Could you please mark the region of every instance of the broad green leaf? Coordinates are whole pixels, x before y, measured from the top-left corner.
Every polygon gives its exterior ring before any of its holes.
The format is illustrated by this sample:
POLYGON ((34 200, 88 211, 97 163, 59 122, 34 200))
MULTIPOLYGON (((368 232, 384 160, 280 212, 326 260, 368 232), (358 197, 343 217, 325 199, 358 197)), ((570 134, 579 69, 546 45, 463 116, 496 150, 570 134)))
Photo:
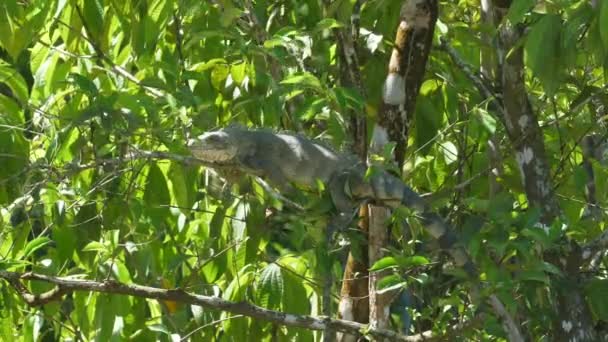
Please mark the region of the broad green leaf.
POLYGON ((310 73, 306 72, 302 73, 298 73, 290 75, 281 81, 281 84, 296 85, 314 89, 314 90, 321 91, 323 87, 322 86, 320 81, 317 77, 310 73))
POLYGON ((229 64, 228 63, 225 59, 221 58, 215 58, 205 62, 196 63, 189 68, 189 70, 199 72, 199 73, 213 68, 217 65, 223 65, 227 66, 229 64))
POLYGON ((26 82, 18 71, 9 65, 5 63, 0 60, 0 84, 4 84, 8 86, 11 90, 13 95, 19 102, 20 106, 25 106, 28 102, 29 94, 26 82))
POLYGON ((441 113, 436 108, 434 104, 426 97, 422 97, 417 100, 416 115, 416 146, 420 149, 420 153, 424 155, 428 153, 432 146, 431 140, 434 139, 439 127, 441 113))
POLYGON ((151 163, 149 167, 144 194, 143 198, 147 205, 148 214, 151 218, 153 223, 158 227, 165 219, 169 212, 168 207, 170 204, 170 196, 166 178, 156 163, 151 163))
POLYGON ((167 335, 171 335, 169 328, 162 324, 149 324, 151 325, 147 325, 147 328, 152 331, 162 333, 167 335))
POLYGON ((103 32, 103 5, 102 0, 84 0, 82 6, 82 11, 88 32, 88 33, 92 35, 91 39, 98 44, 101 43, 101 40, 103 32))
POLYGON ((250 266, 247 266, 239 272, 238 276, 233 279, 228 285, 223 295, 223 299, 234 301, 242 301, 246 299, 247 290, 254 281, 256 276, 254 272, 252 271, 250 266))
POLYGON ((231 66, 230 72, 235 83, 239 86, 242 84, 245 77, 247 73, 247 63, 240 63, 231 66))
POLYGON ((480 122, 485 129, 491 134, 492 134, 496 131, 497 125, 497 120, 485 110, 479 109, 475 110, 474 109, 475 116, 480 122))
POLYGON ((39 237, 30 241, 26 244, 24 249, 23 252, 23 258, 25 259, 32 255, 35 251, 42 248, 52 242, 48 237, 39 237))
POLYGON ((535 4, 535 0, 514 0, 509 8, 506 18, 514 25, 522 22, 525 15, 527 13, 532 9, 535 4))
POLYGON ((604 49, 608 51, 608 2, 606 1, 601 1, 600 3, 599 22, 599 26, 600 34, 604 47, 604 49))
POLYGON ((225 82, 227 78, 230 74, 230 69, 228 65, 221 64, 217 63, 213 68, 211 72, 211 83, 216 90, 221 91, 225 88, 225 82))
POLYGON ((325 18, 318 22, 314 30, 321 31, 329 29, 338 28, 344 27, 344 25, 336 20, 332 18, 325 18))
POLYGON ((385 292, 388 288, 390 292, 392 290, 398 288, 407 287, 405 282, 404 282, 402 277, 396 274, 386 276, 381 279, 378 283, 378 289, 381 290, 385 290, 385 292))
POLYGON ((415 255, 416 256, 402 257, 398 257, 397 260, 399 264, 402 268, 408 268, 414 266, 421 266, 429 264, 430 262, 426 257, 415 255))
POLYGON ((446 165, 450 165, 458 160, 458 149, 455 144, 449 141, 445 141, 440 144, 440 148, 443 154, 446 164, 446 165))
POLYGON ((0 94, 0 112, 6 115, 6 123, 21 124, 24 122, 23 113, 21 107, 15 99, 0 94))
POLYGON ((69 73, 67 80, 75 84, 77 88, 83 91, 89 95, 97 95, 99 92, 94 82, 87 78, 81 75, 73 73, 69 73))
POLYGON ((41 333, 41 328, 43 327, 44 321, 42 313, 32 313, 25 316, 24 325, 21 330, 23 334, 24 341, 28 342, 32 342, 39 341, 41 333))
POLYGON ((230 2, 224 2, 224 6, 221 17, 221 22, 223 27, 227 27, 233 24, 235 20, 241 16, 243 12, 239 9, 232 6, 230 2))
POLYGON ((604 320, 608 320, 608 279, 595 278, 588 282, 585 286, 585 293, 587 298, 587 303, 591 308, 597 319, 604 320))
POLYGON ((107 246, 104 245, 104 244, 97 241, 93 241, 84 246, 82 250, 82 251, 86 251, 103 252, 107 252, 108 250, 107 246))
POLYGON ((279 309, 284 292, 284 281, 280 267, 273 263, 271 263, 263 269, 257 282, 256 295, 257 303, 263 307, 270 309, 279 309))
POLYGON ((534 281, 541 282, 546 284, 550 284, 550 280, 549 278, 544 272, 536 270, 527 270, 523 271, 520 271, 517 275, 518 279, 522 280, 523 281, 534 281))
POLYGON ((352 109, 361 114, 364 108, 365 102, 364 98, 359 94, 351 89, 347 88, 337 87, 333 90, 337 101, 340 106, 345 109, 352 109))
POLYGON ((300 314, 307 314, 310 310, 310 302, 304 286, 303 275, 296 274, 291 272, 283 272, 284 283, 284 287, 282 302, 284 310, 289 313, 300 314))
POLYGON ((561 63, 559 58, 560 38, 562 27, 562 21, 559 15, 546 14, 542 16, 540 20, 533 25, 525 43, 526 59, 526 65, 530 67, 534 73, 541 81, 546 92, 550 95, 554 93, 559 85, 561 77, 561 63))
POLYGON ((52 237, 56 244, 56 249, 57 249, 60 260, 63 261, 71 260, 73 254, 75 250, 77 242, 76 236, 74 234, 74 228, 63 225, 56 224, 52 229, 52 237))
POLYGON ((96 302, 95 313, 95 327, 97 331, 96 337, 101 340, 105 341, 109 341, 112 335, 113 328, 116 317, 115 309, 112 304, 112 295, 108 294, 100 295, 96 302))
POLYGON ((398 266, 398 263, 395 257, 389 256, 387 257, 382 258, 374 263, 370 269, 370 271, 378 271, 383 270, 389 268, 398 266))
POLYGON ((177 163, 171 163, 169 169, 168 175, 171 185, 171 194, 177 205, 183 212, 189 212, 192 205, 193 191, 194 190, 191 185, 192 175, 181 165, 177 163))

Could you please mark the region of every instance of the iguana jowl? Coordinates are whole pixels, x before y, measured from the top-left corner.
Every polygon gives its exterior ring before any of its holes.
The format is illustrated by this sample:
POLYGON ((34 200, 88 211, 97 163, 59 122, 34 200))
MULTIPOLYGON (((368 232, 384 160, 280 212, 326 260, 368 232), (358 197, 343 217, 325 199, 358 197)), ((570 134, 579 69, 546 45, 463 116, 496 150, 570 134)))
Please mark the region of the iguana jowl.
POLYGON ((330 149, 303 137, 260 130, 249 130, 237 127, 231 127, 222 130, 206 133, 189 142, 189 148, 195 158, 208 162, 229 164, 242 171, 265 178, 280 188, 284 188, 291 183, 302 186, 315 187, 318 181, 326 184, 336 208, 342 213, 350 213, 359 200, 368 200, 393 208, 403 205, 419 213, 422 224, 431 235, 438 240, 441 247, 449 252, 458 266, 462 267, 472 278, 477 276, 476 270, 469 257, 462 247, 457 245, 456 235, 438 215, 429 211, 423 199, 399 179, 384 171, 373 174, 369 179, 365 179, 366 167, 355 159, 335 152, 330 149))

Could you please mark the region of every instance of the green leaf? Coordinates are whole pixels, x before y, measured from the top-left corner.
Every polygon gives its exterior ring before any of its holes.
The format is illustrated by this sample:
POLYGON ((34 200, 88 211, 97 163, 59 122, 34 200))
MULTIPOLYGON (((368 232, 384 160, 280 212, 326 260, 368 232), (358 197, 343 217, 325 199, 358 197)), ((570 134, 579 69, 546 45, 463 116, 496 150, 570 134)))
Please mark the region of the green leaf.
POLYGON ((83 91, 89 95, 98 95, 99 92, 95 83, 88 78, 76 73, 70 73, 67 78, 68 82, 75 83, 76 87, 83 91))
POLYGON ((377 261, 370 269, 370 271, 378 271, 398 266, 405 269, 408 269, 412 267, 426 265, 430 263, 428 259, 422 256, 412 256, 408 257, 402 256, 387 256, 377 261))
POLYGON ((52 228, 52 239, 56 242, 56 246, 59 257, 61 261, 66 261, 71 259, 76 247, 77 241, 75 234, 74 236, 73 228, 67 227, 63 225, 57 224, 52 228))
POLYGON ((604 321, 608 320, 608 279, 595 278, 588 282, 585 287, 585 293, 587 298, 587 302, 597 319, 604 321))
POLYGON ((28 242, 24 248, 23 253, 23 259, 25 259, 32 255, 35 251, 43 247, 52 242, 48 237, 38 237, 28 242))
POLYGON ((163 324, 157 323, 153 324, 146 325, 146 327, 151 331, 165 334, 169 336, 171 336, 171 332, 169 328, 163 324))
POLYGON ((522 271, 517 274, 517 278, 523 281, 534 281, 541 282, 546 284, 550 284, 550 280, 548 276, 543 272, 538 270, 524 270, 526 271, 522 271))
POLYGON ((529 12, 536 3, 534 0, 514 0, 508 10, 506 17, 513 25, 520 23, 523 19, 525 15, 529 12))
POLYGON ((538 22, 533 25, 527 38, 525 45, 525 49, 527 56, 526 63, 540 80, 546 92, 551 96, 558 88, 561 77, 560 49, 560 37, 562 29, 562 21, 559 15, 546 14, 538 22))
POLYGON ((563 272, 557 267, 554 265, 550 263, 542 261, 539 265, 542 270, 548 273, 550 273, 559 276, 563 276, 563 272))
POLYGON ((257 304, 269 309, 280 309, 280 301, 283 296, 284 290, 284 282, 280 267, 273 262, 263 269, 258 279, 256 292, 257 304))
POLYGON ((440 144, 441 151, 443 155, 447 166, 458 160, 458 150, 455 144, 449 141, 445 141, 440 144))
POLYGON ((33 313, 27 315, 24 320, 24 325, 21 330, 21 332, 23 335, 23 341, 30 342, 40 341, 40 335, 41 335, 40 331, 42 328, 44 323, 44 319, 42 313, 37 312, 33 313))
POLYGON ((221 91, 226 87, 224 85, 227 78, 230 73, 230 69, 228 65, 220 64, 216 64, 213 68, 211 72, 211 83, 215 89, 221 91))
POLYGON ((241 301, 245 300, 247 295, 247 291, 256 278, 256 274, 252 270, 252 266, 247 266, 240 270, 237 276, 230 282, 225 291, 223 295, 224 299, 232 301, 241 301))
POLYGON ((296 85, 311 88, 320 92, 323 88, 320 81, 317 77, 310 73, 305 72, 303 73, 298 73, 290 75, 280 82, 281 84, 296 85))
POLYGON ((289 313, 300 314, 306 314, 310 312, 310 303, 304 285, 303 278, 299 277, 294 273, 290 272, 283 272, 284 278, 285 289, 283 292, 283 296, 282 300, 285 311, 289 313))
POLYGON ((233 24, 235 20, 241 16, 243 12, 239 9, 234 7, 228 2, 224 2, 224 7, 221 16, 221 23, 223 27, 227 27, 233 24))
POLYGON ((9 65, 4 62, 0 60, 0 84, 4 84, 8 86, 11 90, 13 95, 19 102, 20 106, 25 106, 28 102, 29 94, 26 82, 18 71, 9 65))
POLYGON ((83 247, 82 251, 106 252, 108 251, 108 248, 102 243, 97 241, 93 241, 89 243, 84 247, 83 247))
POLYGON ((344 25, 336 20, 332 18, 325 18, 320 21, 317 24, 315 28, 316 31, 321 31, 329 29, 338 28, 344 27, 344 25))
POLYGON ((608 50, 608 1, 601 1, 600 7, 599 18, 599 26, 600 36, 603 43, 605 51, 606 50, 608 50))
POLYGON ((483 110, 479 108, 478 108, 472 112, 475 114, 475 117, 490 134, 494 134, 496 130, 497 124, 497 120, 485 110, 483 110))
POLYGON ((340 87, 337 87, 333 89, 337 101, 340 106, 345 109, 349 108, 359 112, 363 111, 365 103, 365 99, 359 94, 355 91, 353 89, 340 87))
POLYGON ((398 266, 398 264, 396 258, 391 256, 386 257, 382 258, 374 263, 370 269, 370 271, 378 271, 398 266))
POLYGON ((217 65, 221 65, 228 66, 228 62, 223 58, 215 58, 208 61, 204 62, 197 63, 191 66, 188 70, 193 71, 200 73, 204 71, 209 70, 213 68, 217 65))
POLYGON ((88 31, 92 36, 91 38, 99 45, 103 32, 103 5, 101 0, 83 0, 83 12, 84 20, 86 24, 88 31))
POLYGON ((441 111, 438 111, 434 103, 430 101, 430 98, 422 96, 418 98, 416 109, 416 140, 416 147, 420 149, 420 153, 424 155, 428 154, 432 146, 431 140, 435 138, 435 136, 439 129, 441 117, 440 116, 441 111))
POLYGON ((401 276, 396 274, 392 274, 384 277, 378 282, 378 289, 380 290, 384 290, 381 292, 388 292, 398 288, 403 288, 407 287, 407 286, 406 282, 404 282, 402 277, 401 276))
POLYGON ((526 237, 530 237, 536 241, 541 243, 542 246, 549 246, 551 242, 550 236, 546 233, 543 229, 534 227, 536 228, 526 228, 521 231, 522 235, 526 237))
POLYGON ((397 260, 399 264, 402 268, 409 268, 415 266, 421 266, 429 264, 430 262, 426 257, 420 256, 414 255, 416 256, 404 257, 399 257, 397 260))
POLYGON ((181 164, 172 162, 169 168, 168 177, 171 183, 171 194, 180 210, 185 213, 189 211, 192 205, 193 191, 192 187, 190 186, 192 177, 184 168, 181 164))
POLYGON ((170 197, 166 179, 163 173, 156 163, 150 164, 143 198, 147 205, 148 215, 153 219, 152 223, 158 227, 169 213, 168 207, 166 206, 170 205, 170 197))
POLYGON ((247 63, 242 62, 244 63, 235 64, 231 66, 230 72, 233 79, 238 86, 240 86, 245 78, 247 74, 247 63))
POLYGON ((73 160, 73 153, 71 147, 77 142, 80 137, 79 131, 75 128, 68 128, 57 135, 51 142, 51 146, 47 149, 46 154, 46 158, 49 160, 55 160, 59 162, 68 162, 73 160))

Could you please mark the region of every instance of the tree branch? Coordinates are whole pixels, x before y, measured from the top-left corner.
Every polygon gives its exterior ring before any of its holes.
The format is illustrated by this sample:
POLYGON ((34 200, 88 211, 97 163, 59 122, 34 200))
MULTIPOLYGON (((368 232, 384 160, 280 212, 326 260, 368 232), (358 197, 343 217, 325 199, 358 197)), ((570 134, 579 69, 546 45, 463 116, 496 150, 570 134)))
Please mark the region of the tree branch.
POLYGON ((193 305, 198 305, 209 309, 226 311, 234 314, 238 314, 287 326, 316 330, 324 330, 328 328, 336 331, 345 332, 359 336, 369 336, 396 341, 404 341, 408 342, 441 340, 430 332, 411 336, 405 336, 389 330, 372 328, 367 325, 349 321, 324 317, 290 314, 271 310, 245 302, 231 302, 218 297, 207 296, 190 293, 180 289, 164 289, 134 284, 126 284, 111 280, 101 282, 89 280, 50 276, 31 272, 23 273, 0 271, 0 278, 5 279, 23 299, 29 306, 40 306, 50 302, 60 300, 63 295, 78 291, 88 291, 100 293, 128 295, 143 298, 173 301, 193 305), (23 280, 34 281, 40 281, 55 285, 55 289, 39 294, 32 294, 22 282, 23 280))
POLYGON ((495 108, 501 115, 497 117, 504 125, 504 117, 506 114, 504 107, 502 103, 497 96, 497 95, 492 89, 490 82, 481 74, 476 73, 470 65, 460 57, 458 53, 447 41, 444 37, 441 37, 439 47, 448 54, 450 58, 461 71, 473 84, 484 99, 491 101, 495 108))

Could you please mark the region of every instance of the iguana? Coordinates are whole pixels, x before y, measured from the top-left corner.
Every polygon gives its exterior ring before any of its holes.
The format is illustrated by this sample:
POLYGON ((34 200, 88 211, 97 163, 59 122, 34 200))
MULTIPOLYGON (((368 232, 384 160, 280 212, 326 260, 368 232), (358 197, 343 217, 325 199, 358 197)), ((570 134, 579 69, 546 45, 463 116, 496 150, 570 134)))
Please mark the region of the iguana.
POLYGON ((476 268, 463 248, 457 244, 456 235, 438 215, 430 211, 422 198, 398 178, 384 171, 376 172, 366 179, 365 175, 367 167, 352 157, 335 151, 301 136, 261 130, 250 130, 239 127, 231 127, 220 130, 206 133, 188 142, 189 149, 194 157, 203 161, 219 164, 233 165, 238 170, 268 179, 275 186, 284 189, 291 184, 307 187, 315 187, 318 181, 326 184, 335 206, 340 213, 350 213, 359 201, 369 200, 381 205, 396 208, 403 205, 417 212, 426 231, 437 239, 441 248, 448 251, 458 266, 462 267, 474 279, 477 275, 476 268))

